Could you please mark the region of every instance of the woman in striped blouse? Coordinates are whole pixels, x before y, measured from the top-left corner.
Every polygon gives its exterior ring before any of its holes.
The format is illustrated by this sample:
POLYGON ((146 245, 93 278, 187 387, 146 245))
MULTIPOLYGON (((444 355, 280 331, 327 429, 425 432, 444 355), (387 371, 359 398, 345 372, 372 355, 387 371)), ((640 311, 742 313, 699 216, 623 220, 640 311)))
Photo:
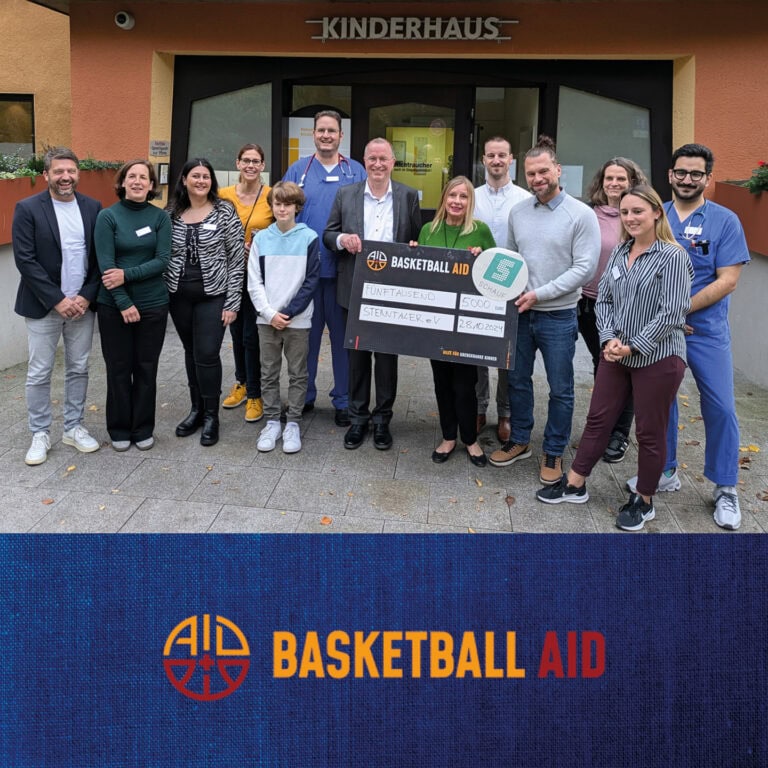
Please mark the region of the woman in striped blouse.
POLYGON ((242 224, 232 204, 217 197, 218 186, 213 168, 208 160, 194 157, 184 165, 168 205, 172 226, 171 258, 165 276, 170 296, 170 313, 185 350, 185 362, 191 402, 191 412, 176 426, 176 436, 183 437, 193 434, 202 426, 200 445, 213 446, 219 439, 219 397, 221 392, 222 370, 220 351, 225 328, 235 320, 240 306, 244 273, 244 244, 242 224))
POLYGON ((585 479, 602 456, 610 438, 612 428, 629 395, 634 396, 638 450, 638 474, 637 491, 619 511, 616 524, 621 530, 640 530, 646 521, 655 518, 652 500, 666 457, 665 439, 670 407, 684 374, 686 357, 684 326, 690 303, 690 291, 693 272, 688 255, 674 239, 658 194, 649 185, 637 185, 623 193, 620 203, 622 241, 613 252, 600 281, 596 311, 603 356, 599 364, 585 429, 571 468, 557 484, 538 490, 537 499, 552 504, 563 502, 584 503, 589 499, 585 479))

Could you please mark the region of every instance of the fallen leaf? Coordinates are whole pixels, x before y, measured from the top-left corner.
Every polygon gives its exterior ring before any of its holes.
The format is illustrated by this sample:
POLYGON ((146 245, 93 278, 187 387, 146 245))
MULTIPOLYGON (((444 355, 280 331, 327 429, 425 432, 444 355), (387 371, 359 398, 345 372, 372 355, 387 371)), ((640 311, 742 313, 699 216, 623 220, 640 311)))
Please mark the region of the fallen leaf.
POLYGON ((684 401, 680 404, 684 407, 689 407, 689 403, 684 401))
POLYGON ((213 480, 215 481, 211 481, 210 485, 211 484, 217 485, 221 483, 221 481, 219 480, 213 480))
POLYGON ((679 394, 678 397, 682 400, 687 400, 689 396, 685 394, 679 394))
POLYGON ((91 412, 98 412, 99 408, 94 404, 90 406, 89 406, 88 410, 91 412))
POLYGON ((739 456, 739 464, 740 468, 745 469, 750 469, 749 465, 751 462, 751 457, 747 455, 748 456, 739 456))
POLYGON ((76 465, 69 465, 66 470, 67 472, 71 472, 75 470, 76 469, 76 465))
POLYGON ((213 469, 213 465, 207 465, 206 467, 207 471, 211 471, 213 469))
POLYGON ((407 448, 405 448, 400 451, 401 454, 407 454, 409 451, 409 449, 407 448))
POLYGON ((685 426, 683 425, 678 425, 678 429, 679 431, 683 431, 685 428, 685 426))
POLYGON ((354 495, 354 493, 350 491, 350 492, 347 493, 348 497, 353 497, 354 495))
POLYGON ((768 501, 768 490, 763 490, 765 491, 760 492, 757 494, 757 498, 762 501, 768 501))
POLYGON ((98 507, 98 508, 100 511, 104 511, 106 509, 106 505, 102 504, 101 503, 98 507))
POLYGON ((112 489, 111 492, 112 494, 116 494, 120 493, 120 489, 112 489))
POLYGON ((510 495, 505 496, 505 501, 508 506, 509 506, 513 505, 516 501, 515 497, 510 495))
POLYGON ((328 494, 332 496, 336 494, 335 493, 334 491, 328 491, 328 494))
POLYGON ((700 445, 700 441, 696 440, 690 440, 685 442, 686 447, 687 446, 696 446, 700 445))
POLYGON ((470 527, 468 527, 467 532, 472 534, 476 533, 476 531, 470 527))
POLYGON ((760 450, 759 446, 752 444, 751 444, 747 446, 748 451, 754 453, 758 453, 761 451, 760 450))
POLYGON ((475 478, 475 482, 478 487, 482 487, 483 486, 483 482, 478 478, 475 478))
POLYGON ((56 501, 52 498, 44 498, 46 499, 42 499, 42 504, 46 505, 50 505, 54 503, 56 501))
POLYGON ((685 463, 681 463, 680 466, 683 469, 687 469, 688 467, 689 466, 685 463))
POLYGON ((453 497, 452 497, 448 499, 449 503, 457 503, 457 498, 453 497))
POLYGON ((478 502, 484 502, 485 500, 483 496, 479 496, 481 497, 478 497, 478 502))
POLYGON ((331 525, 333 521, 332 518, 331 518, 327 516, 323 516, 320 521, 321 526, 322 525, 331 525))
POLYGON ((700 416, 689 418, 690 423, 694 423, 698 421, 702 421, 703 419, 703 417, 699 415, 700 416))

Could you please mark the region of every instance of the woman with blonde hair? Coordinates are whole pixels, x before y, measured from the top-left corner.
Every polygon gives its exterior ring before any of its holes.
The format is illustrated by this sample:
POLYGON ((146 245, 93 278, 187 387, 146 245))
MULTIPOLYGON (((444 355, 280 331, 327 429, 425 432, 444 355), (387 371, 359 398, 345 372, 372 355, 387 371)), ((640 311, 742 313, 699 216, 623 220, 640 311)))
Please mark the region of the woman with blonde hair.
POLYGON ((676 243, 658 194, 649 185, 638 185, 624 192, 621 199, 622 242, 614 249, 600 281, 596 310, 602 352, 585 429, 571 468, 556 484, 540 489, 536 498, 545 503, 585 503, 589 498, 585 481, 608 445, 613 426, 629 395, 634 397, 638 451, 637 493, 630 493, 629 501, 619 510, 616 526, 628 531, 641 530, 645 522, 656 517, 652 499, 666 459, 666 435, 670 408, 686 368, 685 320, 690 306, 690 293, 693 271, 688 254, 676 243))
MULTIPOLYGON (((477 377, 476 365, 431 360, 432 371, 443 439, 432 455, 434 463, 444 463, 456 448, 457 435, 464 441, 469 459, 476 466, 486 466, 487 459, 477 440, 477 402, 475 388, 477 377)), ((448 182, 442 193, 441 199, 433 221, 422 227, 417 243, 410 244, 455 249, 469 249, 475 257, 484 250, 496 245, 489 227, 483 222, 473 219, 474 203, 474 187, 466 176, 457 176, 448 182)))

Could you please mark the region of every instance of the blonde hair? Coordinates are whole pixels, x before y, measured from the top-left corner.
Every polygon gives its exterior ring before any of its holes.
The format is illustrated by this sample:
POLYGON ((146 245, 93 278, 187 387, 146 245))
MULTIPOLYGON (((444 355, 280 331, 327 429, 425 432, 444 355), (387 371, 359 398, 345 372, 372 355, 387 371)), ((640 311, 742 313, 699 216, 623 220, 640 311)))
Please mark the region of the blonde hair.
POLYGON ((446 219, 446 205, 448 194, 454 189, 462 184, 466 187, 468 194, 468 203, 464 215, 460 235, 466 235, 472 233, 476 227, 473 215, 475 204, 474 188, 470 180, 465 176, 459 176, 455 177, 449 181, 443 190, 441 197, 440 203, 430 227, 430 233, 434 233, 446 219))

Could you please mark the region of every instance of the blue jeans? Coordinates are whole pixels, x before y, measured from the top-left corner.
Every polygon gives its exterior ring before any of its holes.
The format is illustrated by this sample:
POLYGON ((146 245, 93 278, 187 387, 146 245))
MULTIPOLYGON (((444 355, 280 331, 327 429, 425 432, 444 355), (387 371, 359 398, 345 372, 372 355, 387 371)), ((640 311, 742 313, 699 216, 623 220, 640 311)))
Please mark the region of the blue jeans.
POLYGON ((52 422, 51 379, 59 339, 63 337, 64 355, 64 429, 69 430, 79 425, 83 419, 88 383, 88 362, 91 349, 94 324, 94 313, 89 309, 82 317, 72 320, 65 319, 56 310, 52 310, 44 317, 39 319, 25 318, 28 335, 28 346, 29 356, 26 389, 29 428, 31 432, 49 431, 52 422))
POLYGON ((574 401, 574 385, 573 362, 576 341, 578 333, 575 308, 548 312, 532 310, 519 315, 518 320, 515 366, 509 373, 509 387, 511 442, 523 445, 529 444, 534 422, 534 400, 532 380, 536 351, 541 350, 549 387, 548 417, 544 432, 543 451, 548 454, 562 457, 570 438, 574 401))

